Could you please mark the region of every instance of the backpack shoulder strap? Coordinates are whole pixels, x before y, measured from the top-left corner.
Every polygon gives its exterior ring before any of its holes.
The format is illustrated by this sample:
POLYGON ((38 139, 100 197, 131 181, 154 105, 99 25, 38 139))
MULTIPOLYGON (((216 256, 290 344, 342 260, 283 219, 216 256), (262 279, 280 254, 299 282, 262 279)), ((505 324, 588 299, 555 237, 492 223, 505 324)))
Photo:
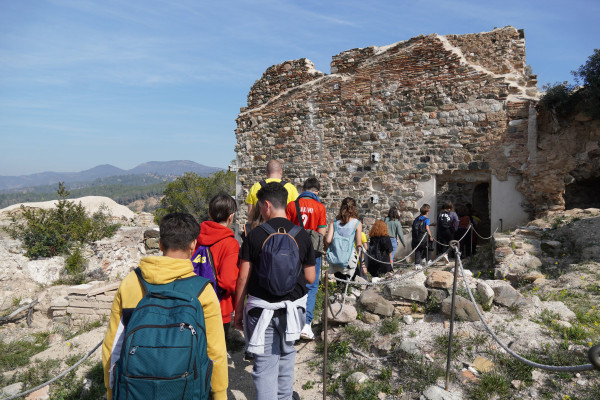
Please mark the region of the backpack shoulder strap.
POLYGON ((137 276, 139 281, 142 288, 142 295, 145 295, 148 291, 148 286, 145 280, 143 279, 142 274, 140 267, 138 267, 134 270, 137 276))
POLYGON ((261 188, 265 186, 267 184, 266 180, 262 179, 264 180, 260 180, 259 183, 261 187, 261 188))
POLYGON ((187 278, 178 279, 173 282, 174 286, 173 290, 184 293, 191 296, 198 298, 202 292, 203 292, 207 285, 211 284, 210 280, 206 278, 195 275, 187 278))
POLYGON ((280 182, 281 185, 285 187, 285 186, 288 182, 282 179, 280 182))
POLYGON ((296 236, 303 228, 297 225, 293 225, 295 226, 287 233, 290 235, 295 238, 296 236))
POLYGON ((262 224, 261 223, 260 227, 267 232, 268 235, 270 235, 274 233, 276 233, 275 229, 269 224, 266 222, 262 224))
POLYGON ((354 227, 353 232, 353 237, 355 233, 358 225, 360 222, 358 219, 354 227))
POLYGON ((294 203, 295 203, 297 215, 297 219, 299 224, 303 229, 304 227, 304 225, 303 220, 301 216, 301 212, 299 204, 299 199, 300 198, 296 199, 294 203))

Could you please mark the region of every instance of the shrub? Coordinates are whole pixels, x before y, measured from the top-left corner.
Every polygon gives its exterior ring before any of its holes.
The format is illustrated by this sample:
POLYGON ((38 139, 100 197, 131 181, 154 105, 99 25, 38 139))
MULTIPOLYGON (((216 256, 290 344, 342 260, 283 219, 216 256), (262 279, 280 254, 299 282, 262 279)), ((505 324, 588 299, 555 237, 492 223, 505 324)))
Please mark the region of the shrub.
MULTIPOLYGON (((26 249, 26 256, 32 259, 62 255, 70 255, 73 247, 93 242, 102 238, 112 236, 120 226, 111 223, 110 215, 105 208, 95 213, 90 217, 83 206, 67 200, 70 193, 66 190, 64 185, 61 181, 57 191, 59 198, 56 208, 45 210, 28 209, 21 207, 23 220, 19 220, 16 215, 12 215, 12 223, 10 227, 4 229, 15 239, 21 239, 26 249)), ((78 257, 71 259, 71 263, 78 262, 78 257)))
POLYGON ((235 174, 230 171, 219 171, 208 177, 202 177, 192 172, 187 173, 168 184, 164 192, 164 196, 161 200, 161 206, 155 212, 155 219, 157 223, 165 215, 174 212, 183 212, 191 214, 200 222, 204 221, 208 219, 208 204, 211 198, 222 192, 232 195, 235 195, 235 174))

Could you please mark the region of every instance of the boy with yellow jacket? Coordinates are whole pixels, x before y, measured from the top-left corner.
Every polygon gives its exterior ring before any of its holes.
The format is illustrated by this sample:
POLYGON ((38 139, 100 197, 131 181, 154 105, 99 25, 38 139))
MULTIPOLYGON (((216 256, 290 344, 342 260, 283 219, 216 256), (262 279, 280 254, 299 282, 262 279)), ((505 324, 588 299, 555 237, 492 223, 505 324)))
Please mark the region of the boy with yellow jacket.
MULTIPOLYGON (((200 227, 192 215, 180 213, 172 213, 162 218, 160 225, 160 247, 165 256, 150 256, 142 259, 139 266, 143 280, 149 284, 156 285, 167 284, 176 280, 195 276, 190 258, 194 250, 200 227)), ((113 372, 120 355, 127 323, 137 305, 143 296, 143 290, 136 273, 132 271, 123 280, 115 296, 112 306, 110 320, 102 349, 102 357, 105 385, 107 389, 108 400, 112 400, 112 392, 114 380, 113 372)), ((208 284, 198 297, 204 313, 208 356, 212 361, 211 392, 214 400, 225 400, 228 383, 227 358, 225 340, 218 298, 212 286, 208 284)), ((173 398, 180 398, 182 394, 173 393, 173 398)))

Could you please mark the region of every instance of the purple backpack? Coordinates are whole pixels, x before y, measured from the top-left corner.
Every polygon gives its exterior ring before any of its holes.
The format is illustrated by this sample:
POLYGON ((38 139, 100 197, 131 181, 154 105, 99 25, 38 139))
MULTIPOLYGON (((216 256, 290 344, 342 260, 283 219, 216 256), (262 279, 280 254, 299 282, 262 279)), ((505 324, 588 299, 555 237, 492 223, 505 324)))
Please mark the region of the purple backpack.
POLYGON ((199 276, 206 278, 211 282, 219 300, 220 301, 222 297, 222 289, 218 285, 217 275, 212 255, 210 250, 210 246, 199 245, 197 249, 192 256, 191 259, 193 265, 194 273, 199 276))

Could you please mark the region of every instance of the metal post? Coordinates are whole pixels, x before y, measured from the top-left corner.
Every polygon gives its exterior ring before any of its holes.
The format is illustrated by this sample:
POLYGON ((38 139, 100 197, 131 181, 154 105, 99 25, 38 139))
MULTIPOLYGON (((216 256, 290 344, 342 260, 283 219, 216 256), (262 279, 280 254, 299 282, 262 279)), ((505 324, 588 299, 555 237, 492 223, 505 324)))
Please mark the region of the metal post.
POLYGON ((452 345, 453 335, 454 322, 455 308, 455 301, 456 291, 458 272, 458 266, 460 254, 459 250, 458 241, 453 240, 448 244, 455 249, 456 254, 455 258, 454 277, 452 293, 451 309, 450 326, 448 347, 447 358, 446 371, 445 390, 448 391, 449 389, 449 379, 451 356, 452 345))
POLYGON ((600 370, 600 344, 594 346, 589 349, 588 354, 589 359, 592 364, 596 369, 600 370))
MULTIPOLYGON (((324 274, 325 279, 321 281, 323 281, 325 285, 325 301, 323 313, 324 345, 324 356, 322 373, 323 385, 323 400, 326 400, 327 388, 327 362, 328 340, 328 334, 327 336, 328 327, 327 320, 328 322, 327 313, 329 307, 328 286, 328 273, 326 270, 324 274)), ((320 269, 323 271, 323 262, 320 269)))
POLYGON ((500 223, 500 232, 503 232, 503 219, 501 218, 499 219, 500 223))

